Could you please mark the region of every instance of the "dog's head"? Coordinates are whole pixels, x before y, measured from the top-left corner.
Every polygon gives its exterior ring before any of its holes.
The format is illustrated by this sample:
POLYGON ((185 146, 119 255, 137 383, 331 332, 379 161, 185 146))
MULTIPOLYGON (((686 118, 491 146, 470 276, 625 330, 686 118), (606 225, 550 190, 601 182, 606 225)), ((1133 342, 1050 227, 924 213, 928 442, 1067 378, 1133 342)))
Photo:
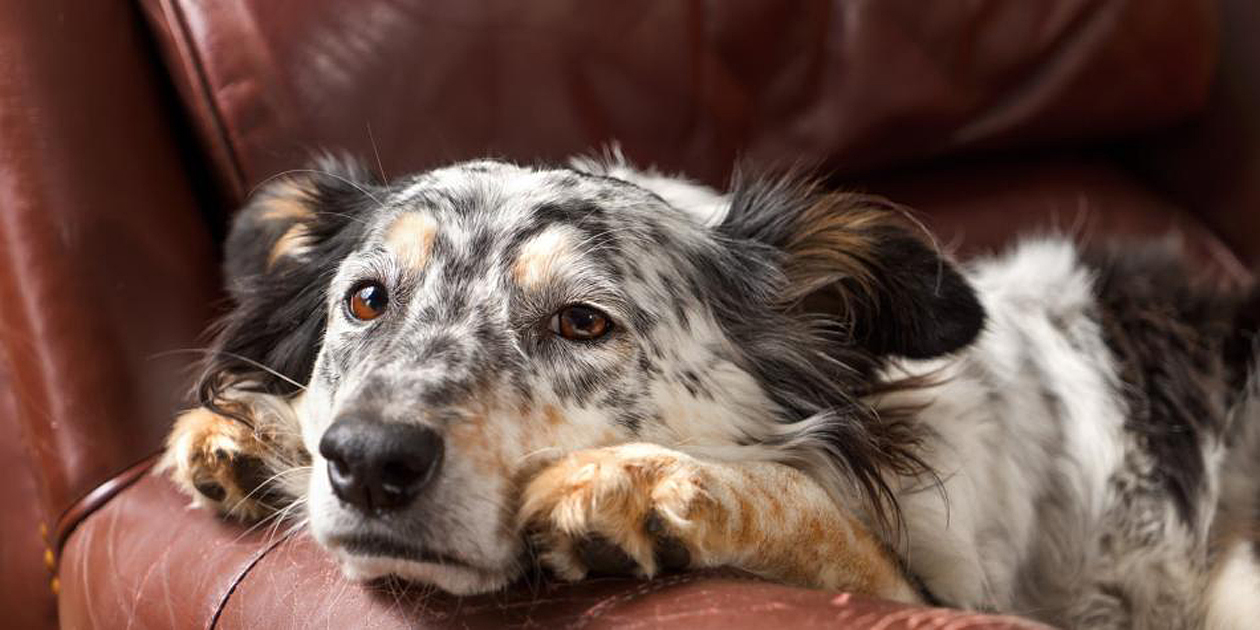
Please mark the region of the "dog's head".
POLYGON ((887 494, 884 473, 916 471, 913 425, 873 413, 862 400, 880 386, 878 370, 888 357, 925 358, 968 345, 982 326, 983 313, 968 283, 885 202, 863 196, 824 194, 808 183, 786 179, 741 184, 724 196, 661 177, 624 178, 625 166, 582 163, 575 169, 535 169, 490 160, 464 163, 386 184, 345 163, 327 162, 267 185, 238 217, 226 247, 229 286, 237 306, 226 322, 200 391, 211 406, 234 387, 293 397, 313 469, 306 499, 312 532, 352 576, 369 577, 393 573, 464 593, 500 586, 518 573, 525 543, 515 516, 521 483, 543 464, 574 450, 642 440, 715 457, 778 458, 840 479, 878 513, 887 494))

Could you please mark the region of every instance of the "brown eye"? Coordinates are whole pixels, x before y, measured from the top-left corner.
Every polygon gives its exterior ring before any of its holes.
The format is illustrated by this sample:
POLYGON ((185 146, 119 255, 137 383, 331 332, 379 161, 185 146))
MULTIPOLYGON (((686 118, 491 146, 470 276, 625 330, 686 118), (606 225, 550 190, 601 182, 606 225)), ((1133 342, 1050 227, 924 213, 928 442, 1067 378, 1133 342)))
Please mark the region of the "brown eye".
POLYGON ((608 316, 599 310, 585 305, 571 305, 563 308, 553 315, 550 322, 550 328, 552 332, 566 339, 574 341, 588 341, 600 338, 608 333, 612 327, 612 323, 608 316))
POLYGON ((350 292, 347 298, 347 304, 349 312, 355 319, 363 321, 370 321, 375 319, 383 313, 388 304, 388 297, 385 289, 381 284, 374 282, 366 282, 355 286, 350 292))

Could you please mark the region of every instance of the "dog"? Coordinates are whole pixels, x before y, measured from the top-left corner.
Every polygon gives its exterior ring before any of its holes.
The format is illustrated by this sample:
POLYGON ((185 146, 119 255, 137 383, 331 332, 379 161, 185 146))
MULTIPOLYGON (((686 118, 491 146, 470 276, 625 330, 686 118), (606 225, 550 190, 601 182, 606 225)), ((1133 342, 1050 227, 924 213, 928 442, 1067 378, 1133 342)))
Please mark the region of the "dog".
POLYGON ((1196 283, 1184 256, 1167 242, 1118 244, 1086 250, 1056 235, 1025 239, 1006 253, 958 264, 901 208, 875 196, 832 192, 802 176, 737 177, 727 192, 632 166, 612 152, 551 169, 480 159, 385 183, 350 160, 330 158, 267 182, 236 217, 226 243, 225 273, 233 307, 217 331, 196 391, 198 406, 177 419, 161 467, 200 505, 246 519, 294 517, 354 580, 397 576, 463 595, 501 589, 538 564, 567 581, 596 572, 645 576, 696 567, 730 566, 787 584, 861 592, 895 600, 1019 614, 1068 627, 1234 628, 1260 617, 1260 413, 1253 338, 1260 321, 1258 291, 1196 283))

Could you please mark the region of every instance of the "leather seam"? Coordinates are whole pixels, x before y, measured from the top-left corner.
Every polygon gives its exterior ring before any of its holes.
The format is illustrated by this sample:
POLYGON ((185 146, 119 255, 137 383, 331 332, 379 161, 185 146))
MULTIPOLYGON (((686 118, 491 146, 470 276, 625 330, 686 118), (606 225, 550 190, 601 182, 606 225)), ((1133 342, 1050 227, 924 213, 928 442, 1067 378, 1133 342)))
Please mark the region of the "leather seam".
POLYGON ((236 198, 243 198, 245 190, 245 180, 237 149, 231 139, 212 91, 211 84, 204 65, 203 58, 191 35, 185 14, 174 0, 161 0, 174 38, 179 41, 180 55, 193 74, 190 84, 194 85, 202 105, 206 110, 214 128, 213 132, 222 146, 228 160, 231 171, 230 176, 236 198))
POLYGON ((212 630, 216 628, 222 614, 241 583, 245 580, 252 571, 269 553, 294 536, 296 532, 289 532, 265 547, 250 560, 233 579, 227 590, 222 595, 207 626, 208 630, 212 630))

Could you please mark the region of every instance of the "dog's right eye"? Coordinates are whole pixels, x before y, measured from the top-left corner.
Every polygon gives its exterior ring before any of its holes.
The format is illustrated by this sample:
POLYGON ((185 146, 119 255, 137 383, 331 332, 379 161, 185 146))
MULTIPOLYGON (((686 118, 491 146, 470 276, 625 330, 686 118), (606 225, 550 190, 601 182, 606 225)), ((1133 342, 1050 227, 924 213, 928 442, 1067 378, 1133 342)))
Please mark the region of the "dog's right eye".
POLYGON ((612 323, 608 316, 596 308, 580 304, 575 304, 564 307, 553 315, 548 325, 552 332, 570 341, 592 341, 604 336, 612 329, 612 323))
POLYGON ((386 290, 379 282, 363 282, 352 288, 347 297, 347 310, 353 318, 362 321, 370 321, 375 319, 383 313, 388 304, 388 298, 386 290))

